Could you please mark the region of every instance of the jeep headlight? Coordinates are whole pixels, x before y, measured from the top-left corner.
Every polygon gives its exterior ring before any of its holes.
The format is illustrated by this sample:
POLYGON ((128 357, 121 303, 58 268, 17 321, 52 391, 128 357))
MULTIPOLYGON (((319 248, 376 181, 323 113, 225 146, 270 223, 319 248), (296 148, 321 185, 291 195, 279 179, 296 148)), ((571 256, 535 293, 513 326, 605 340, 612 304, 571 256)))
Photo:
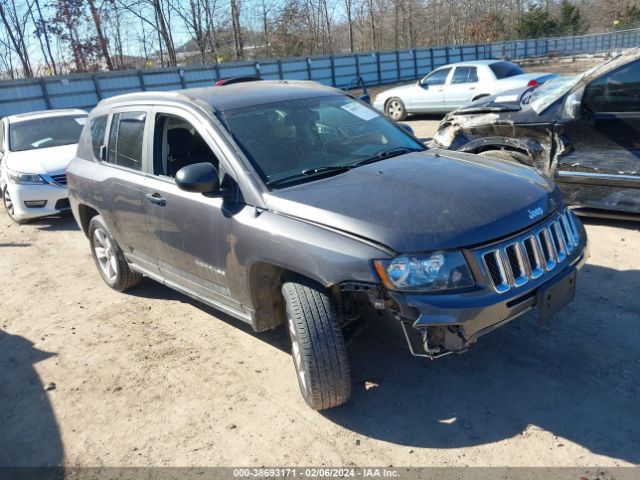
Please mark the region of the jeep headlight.
POLYGON ((39 184, 43 184, 45 183, 44 179, 40 175, 36 174, 21 173, 17 172, 7 169, 7 174, 9 182, 16 184, 25 184, 30 185, 39 184))
POLYGON ((387 288, 394 290, 407 291, 420 291, 425 292, 460 289, 473 286, 475 282, 464 256, 458 251, 437 251, 430 254, 422 255, 403 255, 390 260, 374 260, 374 268, 387 288))

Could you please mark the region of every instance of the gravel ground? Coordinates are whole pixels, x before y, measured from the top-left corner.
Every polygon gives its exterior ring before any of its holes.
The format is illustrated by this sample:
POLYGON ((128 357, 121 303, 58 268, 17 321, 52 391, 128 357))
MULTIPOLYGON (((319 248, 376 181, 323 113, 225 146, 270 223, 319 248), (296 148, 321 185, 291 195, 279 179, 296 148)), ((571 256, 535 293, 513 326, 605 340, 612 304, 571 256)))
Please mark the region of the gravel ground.
MULTIPOLYGON (((385 465, 406 466, 609 466, 640 464, 640 255, 639 223, 588 220, 592 257, 579 276, 576 300, 543 327, 530 314, 484 337, 469 353, 432 362, 411 357, 407 352, 363 333, 350 347, 354 394, 348 405, 319 414, 309 409, 301 399, 283 331, 254 335, 246 325, 149 280, 125 294, 112 292, 102 281, 90 256, 88 242, 69 215, 20 226, 13 224, 2 210, 0 218, 0 465, 135 466, 258 466, 385 465)), ((413 120, 414 126, 430 130, 424 119, 413 120)))

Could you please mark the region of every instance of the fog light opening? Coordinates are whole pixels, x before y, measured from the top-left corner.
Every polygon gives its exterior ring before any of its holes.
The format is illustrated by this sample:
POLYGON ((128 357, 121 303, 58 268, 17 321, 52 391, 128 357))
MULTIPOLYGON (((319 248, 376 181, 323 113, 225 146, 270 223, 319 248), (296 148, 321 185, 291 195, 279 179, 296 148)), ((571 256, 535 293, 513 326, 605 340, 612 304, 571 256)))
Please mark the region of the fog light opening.
POLYGON ((41 208, 45 206, 47 202, 46 200, 39 200, 35 201, 24 201, 25 206, 29 208, 41 208))

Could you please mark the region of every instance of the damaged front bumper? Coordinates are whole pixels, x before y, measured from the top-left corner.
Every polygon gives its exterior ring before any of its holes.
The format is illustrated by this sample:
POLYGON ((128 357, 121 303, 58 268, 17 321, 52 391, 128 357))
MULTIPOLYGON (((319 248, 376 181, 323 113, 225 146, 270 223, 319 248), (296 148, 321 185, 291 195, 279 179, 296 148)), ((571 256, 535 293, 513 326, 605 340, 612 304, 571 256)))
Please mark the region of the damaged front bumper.
POLYGON ((426 294, 387 292, 387 307, 398 325, 412 354, 433 359, 451 353, 461 353, 467 350, 478 338, 536 308, 539 312, 539 320, 543 322, 572 300, 575 293, 577 272, 586 262, 589 256, 586 234, 581 224, 570 213, 561 213, 544 222, 538 228, 488 246, 469 250, 465 253, 478 281, 477 289, 460 293, 426 294), (569 218, 575 227, 575 239, 569 252, 569 241, 564 242, 564 254, 560 243, 564 233, 557 229, 557 237, 544 233, 552 231, 569 218), (485 260, 495 254, 509 271, 507 277, 510 284, 500 289, 500 272, 491 273, 491 264, 485 260), (559 246, 555 252, 545 251, 547 241, 552 245, 556 239, 559 246), (540 252, 532 239, 540 239, 540 252), (551 254, 546 264, 542 257, 547 253, 551 254), (516 245, 522 245, 522 249, 510 251, 516 245), (513 261, 513 267, 507 266, 510 257, 513 261), (522 265, 522 271, 517 273, 518 265, 522 265), (524 259, 530 254, 531 262, 524 259), (532 248, 526 247, 530 241, 532 248))

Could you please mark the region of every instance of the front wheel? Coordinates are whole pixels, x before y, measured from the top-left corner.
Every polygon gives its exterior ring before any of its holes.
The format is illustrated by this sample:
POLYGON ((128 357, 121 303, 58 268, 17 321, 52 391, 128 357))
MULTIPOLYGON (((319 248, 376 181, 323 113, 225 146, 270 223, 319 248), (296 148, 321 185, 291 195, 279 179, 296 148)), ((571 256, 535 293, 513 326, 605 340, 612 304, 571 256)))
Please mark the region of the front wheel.
POLYGON ((401 121, 405 119, 407 115, 406 107, 401 99, 396 97, 394 97, 387 101, 385 108, 385 112, 389 117, 395 121, 401 121))
POLYGON ((291 350, 300 390, 307 404, 315 410, 323 410, 341 405, 349 399, 351 391, 350 370, 344 338, 339 325, 335 304, 324 287, 304 277, 296 277, 283 285, 282 290, 286 308, 286 324, 291 342, 291 350))
POLYGON ((117 291, 124 291, 138 284, 142 279, 142 275, 131 270, 125 258, 123 253, 111 236, 103 219, 100 215, 92 217, 89 227, 89 236, 92 254, 99 272, 105 282, 108 286, 117 291))
POLYGON ((8 215, 12 221, 20 225, 27 223, 27 220, 21 219, 15 216, 15 209, 14 202, 10 195, 6 186, 2 192, 2 194, 4 207, 8 215))

